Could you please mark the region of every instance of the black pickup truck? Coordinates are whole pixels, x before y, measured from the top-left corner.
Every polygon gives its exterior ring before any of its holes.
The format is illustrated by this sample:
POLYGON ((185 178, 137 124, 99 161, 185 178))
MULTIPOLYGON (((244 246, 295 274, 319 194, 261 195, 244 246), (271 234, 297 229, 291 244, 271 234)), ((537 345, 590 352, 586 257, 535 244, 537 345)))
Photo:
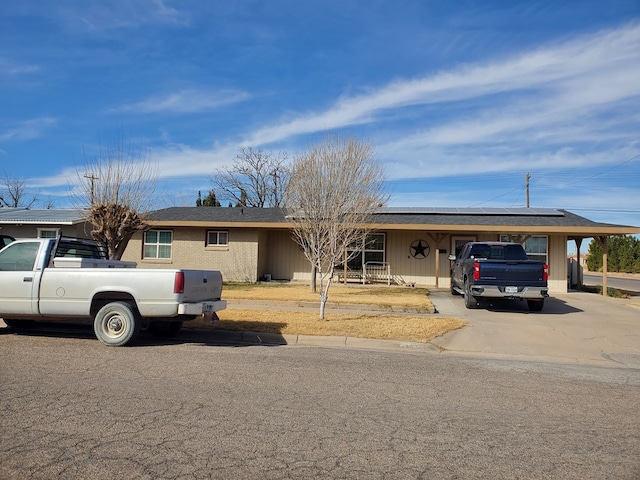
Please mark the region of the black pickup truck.
POLYGON ((457 257, 452 255, 448 258, 452 260, 451 271, 451 294, 463 294, 466 308, 477 308, 480 300, 485 298, 526 299, 530 311, 541 311, 544 305, 544 300, 548 295, 547 283, 548 279, 548 267, 545 263, 528 259, 527 255, 522 245, 517 243, 495 242, 470 242, 464 246, 457 257))

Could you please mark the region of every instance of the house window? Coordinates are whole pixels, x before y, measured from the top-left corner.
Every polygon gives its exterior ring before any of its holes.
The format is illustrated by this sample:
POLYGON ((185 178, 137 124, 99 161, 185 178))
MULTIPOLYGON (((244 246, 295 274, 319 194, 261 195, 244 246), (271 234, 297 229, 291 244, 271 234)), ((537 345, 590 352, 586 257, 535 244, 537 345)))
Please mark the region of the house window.
POLYGON ((362 245, 356 247, 355 245, 348 249, 349 259, 347 263, 350 270, 362 270, 364 264, 371 262, 381 263, 385 262, 385 247, 386 235, 382 233, 368 235, 362 245))
MULTIPOLYGON (((548 264, 548 236, 533 236, 525 241, 524 247, 528 257, 531 260, 541 261, 548 264)), ((508 235, 500 235, 500 241, 515 241, 508 235)))
POLYGON ((47 238, 54 238, 58 237, 59 229, 50 229, 38 228, 38 238, 46 239, 47 238))
POLYGON ((207 246, 228 246, 228 231, 207 231, 207 246))
POLYGON ((170 259, 172 252, 172 238, 173 236, 172 231, 166 230, 150 230, 144 233, 144 248, 143 259, 170 259))

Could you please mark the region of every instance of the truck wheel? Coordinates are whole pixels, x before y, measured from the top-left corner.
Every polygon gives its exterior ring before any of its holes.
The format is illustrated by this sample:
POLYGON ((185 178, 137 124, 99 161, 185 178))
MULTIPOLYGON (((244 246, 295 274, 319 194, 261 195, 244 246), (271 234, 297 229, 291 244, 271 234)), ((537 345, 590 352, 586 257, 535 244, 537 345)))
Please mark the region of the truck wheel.
POLYGON ((529 311, 533 311, 537 312, 542 311, 544 304, 544 299, 540 299, 542 300, 527 300, 528 307, 529 311))
POLYGON ((174 337, 179 334, 183 326, 183 321, 155 321, 150 324, 149 328, 149 332, 156 337, 165 338, 169 338, 174 337))
POLYGON ((455 295, 453 296, 459 295, 459 292, 455 289, 455 285, 452 277, 451 280, 450 291, 451 295, 455 295))
POLYGON ((478 307, 478 302, 476 298, 470 293, 470 286, 468 281, 469 280, 465 281, 464 295, 464 299, 465 307, 468 309, 474 309, 478 307))
POLYGON ((101 308, 96 315, 94 321, 94 331, 97 338, 104 344, 108 346, 124 346, 131 343, 136 337, 140 329, 141 321, 130 305, 120 302, 112 302, 101 308))

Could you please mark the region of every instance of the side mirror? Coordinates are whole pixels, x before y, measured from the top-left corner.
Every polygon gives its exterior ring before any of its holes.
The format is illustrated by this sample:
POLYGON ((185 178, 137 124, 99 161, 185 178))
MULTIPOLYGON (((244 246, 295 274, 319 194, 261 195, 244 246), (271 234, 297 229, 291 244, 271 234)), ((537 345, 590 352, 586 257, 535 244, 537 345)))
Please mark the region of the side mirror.
POLYGON ((449 255, 448 258, 448 260, 453 261, 457 260, 456 259, 456 256, 454 255, 449 255))

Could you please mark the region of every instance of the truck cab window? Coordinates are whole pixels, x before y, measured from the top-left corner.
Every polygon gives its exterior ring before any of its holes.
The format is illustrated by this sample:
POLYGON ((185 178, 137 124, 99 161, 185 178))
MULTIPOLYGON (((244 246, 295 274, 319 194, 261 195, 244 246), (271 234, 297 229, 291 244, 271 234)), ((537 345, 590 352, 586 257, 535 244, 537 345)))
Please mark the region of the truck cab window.
POLYGON ((23 243, 17 243, 11 244, 0 253, 0 270, 5 271, 31 271, 33 270, 40 243, 36 242, 27 242, 23 243))

